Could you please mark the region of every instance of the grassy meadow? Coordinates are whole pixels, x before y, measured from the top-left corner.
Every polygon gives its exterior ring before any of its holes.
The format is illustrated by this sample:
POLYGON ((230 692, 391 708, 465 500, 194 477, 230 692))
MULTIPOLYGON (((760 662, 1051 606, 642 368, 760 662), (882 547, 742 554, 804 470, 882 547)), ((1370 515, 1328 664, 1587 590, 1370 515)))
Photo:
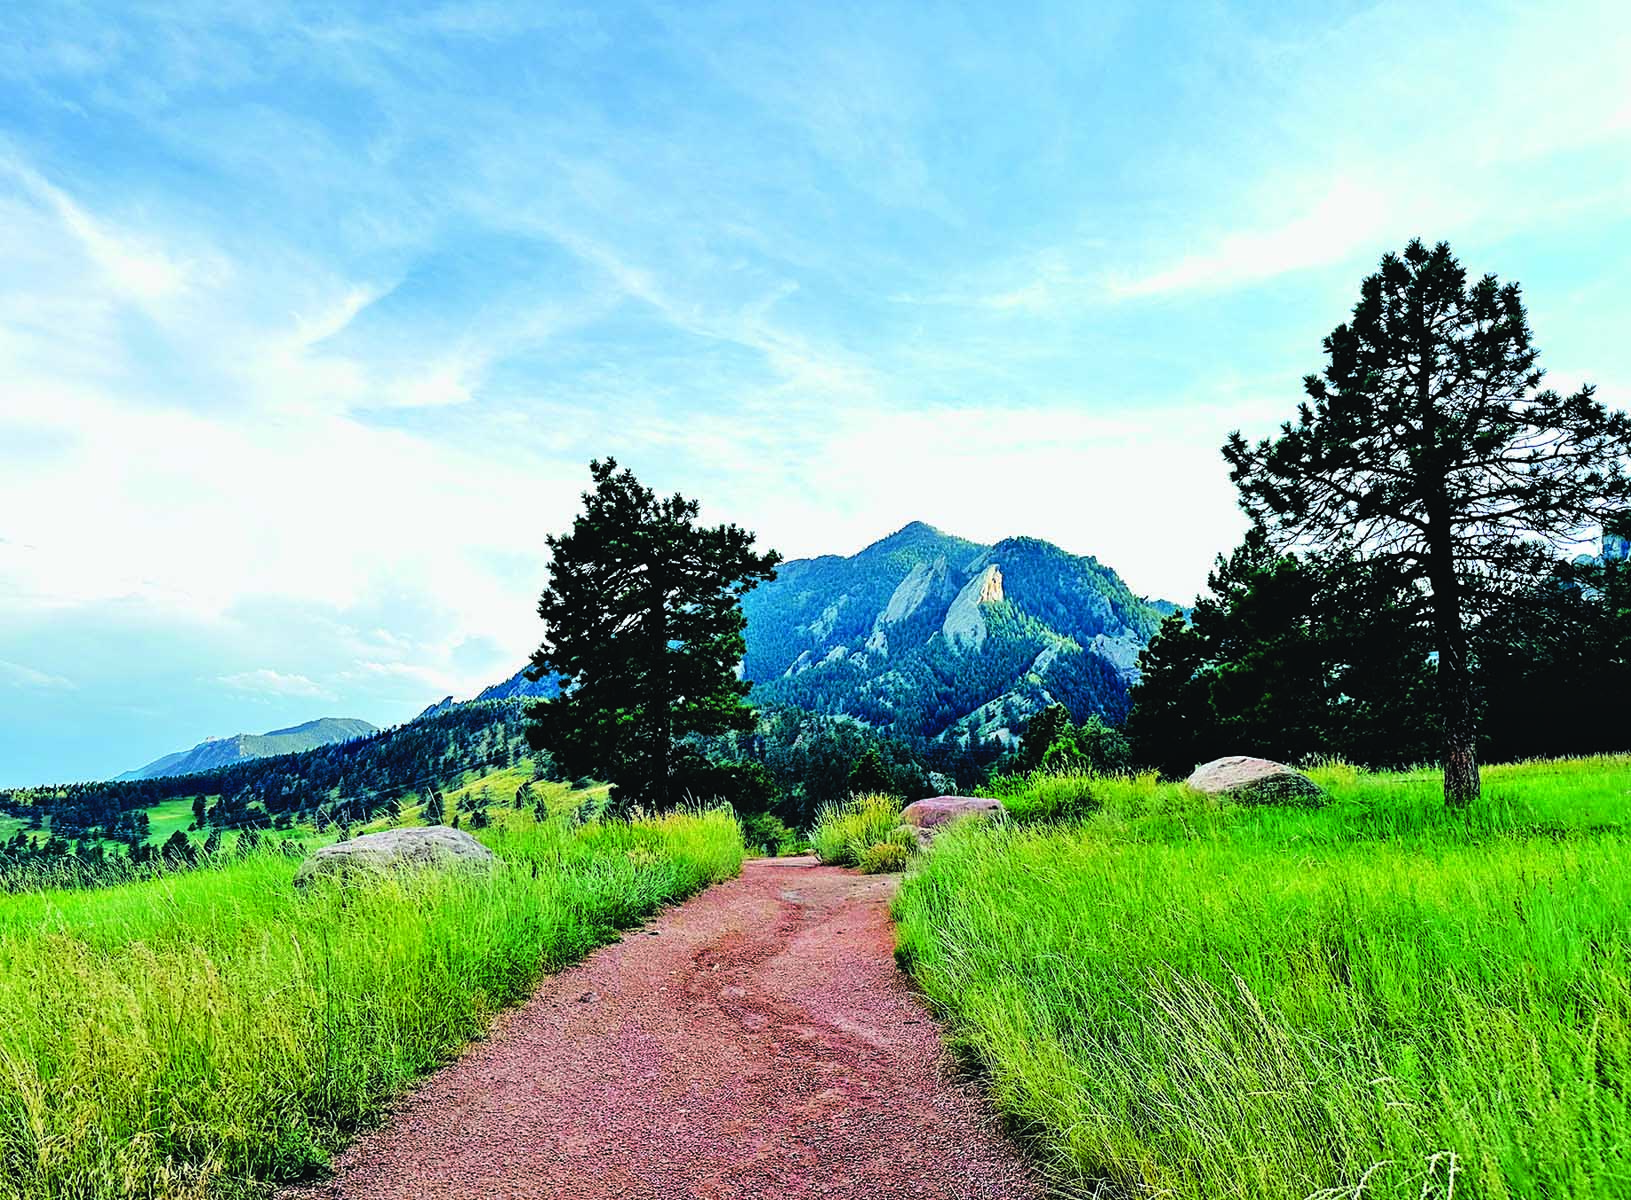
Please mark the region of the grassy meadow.
POLYGON ((328 884, 297 895, 290 883, 298 860, 272 850, 190 872, 94 890, 36 892, 0 897, 0 1196, 25 1198, 226 1196, 259 1193, 267 1181, 307 1176, 351 1133, 377 1119, 385 1102, 479 1034, 495 1011, 524 997, 539 974, 565 966, 664 905, 738 872, 742 857, 741 831, 728 812, 684 813, 633 823, 535 819, 531 811, 502 810, 495 802, 493 824, 479 835, 502 859, 491 872, 418 872, 347 890, 328 884))
POLYGON ((1176 784, 1039 775, 999 790, 1016 819, 998 828, 965 821, 916 860, 896 901, 900 959, 950 1021, 956 1045, 985 1073, 996 1104, 1044 1162, 1064 1193, 1105 1198, 1559 1198, 1631 1196, 1631 758, 1599 758, 1487 768, 1483 802, 1465 814, 1445 810, 1436 774, 1369 775, 1336 765, 1314 773, 1334 797, 1324 809, 1246 807, 1212 801, 1176 784))

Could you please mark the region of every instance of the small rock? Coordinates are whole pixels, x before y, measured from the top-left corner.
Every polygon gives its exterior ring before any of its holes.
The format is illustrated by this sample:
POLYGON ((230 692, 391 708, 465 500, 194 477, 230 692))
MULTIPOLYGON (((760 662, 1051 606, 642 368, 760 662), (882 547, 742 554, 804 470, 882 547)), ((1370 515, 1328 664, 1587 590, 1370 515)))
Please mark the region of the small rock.
POLYGON ((598 1000, 599 996, 597 992, 591 990, 583 993, 577 998, 580 1003, 590 1003, 598 1000))

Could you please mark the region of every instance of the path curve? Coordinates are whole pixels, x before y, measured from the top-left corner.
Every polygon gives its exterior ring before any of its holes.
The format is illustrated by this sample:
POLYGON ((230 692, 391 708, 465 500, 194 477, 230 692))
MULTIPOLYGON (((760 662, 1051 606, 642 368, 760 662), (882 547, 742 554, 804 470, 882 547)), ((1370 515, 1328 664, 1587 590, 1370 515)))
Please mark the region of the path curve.
POLYGON ((580 1200, 661 1200, 962 1198, 1029 1200, 1042 1194, 975 1091, 955 1079, 932 1019, 893 964, 888 907, 895 879, 860 875, 797 858, 749 861, 739 879, 714 887, 544 983, 525 1005, 499 1018, 489 1037, 402 1102, 385 1128, 362 1137, 337 1160, 334 1180, 284 1194, 312 1200, 571 1196, 580 1200))

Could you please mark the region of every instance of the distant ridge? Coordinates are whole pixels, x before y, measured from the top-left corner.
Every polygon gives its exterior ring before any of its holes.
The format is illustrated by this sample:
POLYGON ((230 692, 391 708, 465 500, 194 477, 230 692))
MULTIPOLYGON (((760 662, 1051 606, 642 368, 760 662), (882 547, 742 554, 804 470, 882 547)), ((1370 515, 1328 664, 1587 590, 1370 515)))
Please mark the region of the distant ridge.
POLYGON ((229 737, 206 740, 190 749, 165 755, 136 770, 116 776, 115 781, 129 781, 199 773, 251 759, 291 753, 378 733, 377 727, 362 719, 325 717, 294 726, 261 734, 240 733, 229 737))
POLYGON ((457 701, 450 695, 424 709, 415 719, 419 719, 450 710, 461 703, 471 703, 489 700, 520 698, 553 698, 560 693, 559 678, 551 674, 535 680, 529 677, 530 666, 523 668, 503 681, 488 686, 469 701, 457 701))

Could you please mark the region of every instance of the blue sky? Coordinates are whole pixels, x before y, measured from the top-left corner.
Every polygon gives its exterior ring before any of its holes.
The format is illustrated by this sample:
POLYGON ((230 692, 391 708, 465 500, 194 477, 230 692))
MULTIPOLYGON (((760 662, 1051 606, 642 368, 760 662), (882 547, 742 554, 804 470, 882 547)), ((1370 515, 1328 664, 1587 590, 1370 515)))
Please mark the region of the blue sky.
POLYGON ((1217 448, 1232 427, 1261 433, 1287 414, 1375 259, 1415 235, 1449 239, 1469 268, 1520 280, 1554 383, 1596 382, 1610 404, 1627 404, 1631 259, 1631 12, 1623 5, 1184 5, 700 5, 71 3, 18 0, 0 9, 0 784, 105 776, 210 735, 269 728, 329 713, 389 723, 512 672, 535 642, 544 534, 568 523, 591 456, 614 454, 660 490, 682 489, 790 556, 852 551, 914 518, 978 540, 1030 533, 1109 562, 1139 591, 1187 600, 1242 526, 1217 448))

